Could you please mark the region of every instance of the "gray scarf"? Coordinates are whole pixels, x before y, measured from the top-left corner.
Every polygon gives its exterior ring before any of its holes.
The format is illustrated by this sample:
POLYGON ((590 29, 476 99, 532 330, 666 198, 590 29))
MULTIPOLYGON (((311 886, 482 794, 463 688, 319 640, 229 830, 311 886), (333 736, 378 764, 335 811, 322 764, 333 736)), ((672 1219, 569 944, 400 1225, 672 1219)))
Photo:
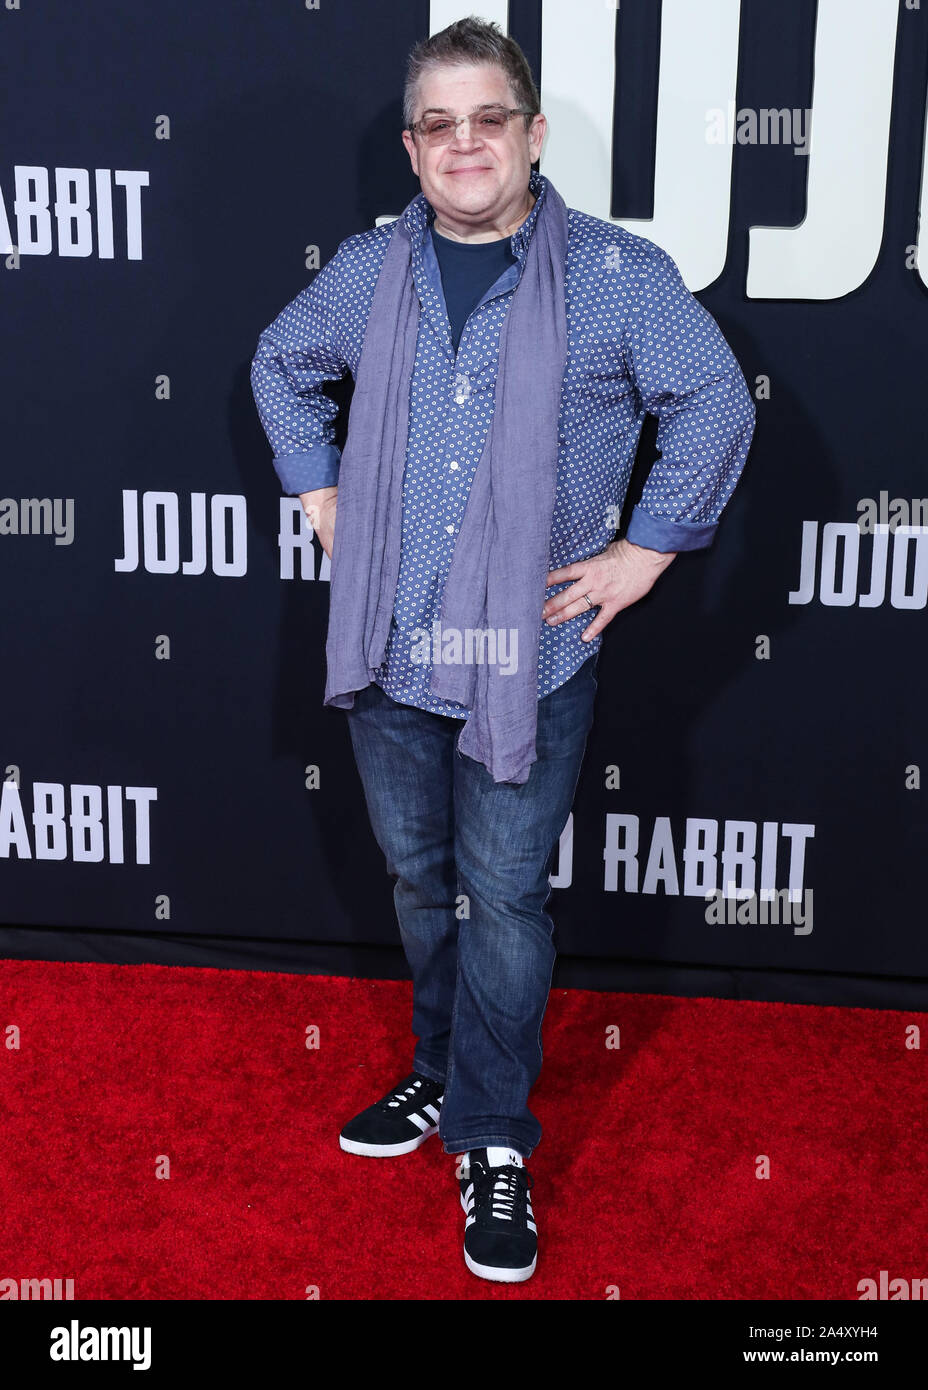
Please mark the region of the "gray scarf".
MULTIPOLYGON (((495 782, 525 783, 536 756, 538 653, 556 486, 559 410, 567 346, 564 285, 567 244, 567 206, 549 180, 543 179, 543 197, 520 277, 501 330, 494 408, 486 442, 474 475, 444 591, 440 620, 442 631, 489 630, 490 640, 504 633, 510 654, 516 641, 516 670, 501 670, 501 648, 496 658, 433 665, 430 689, 438 698, 456 701, 471 711, 458 741, 460 752, 486 765, 495 782)), ((350 710, 356 692, 366 687, 383 663, 398 579, 410 387, 417 340, 420 307, 412 276, 410 234, 402 214, 395 225, 376 285, 357 372, 346 445, 341 458, 331 572, 325 704, 350 710)))

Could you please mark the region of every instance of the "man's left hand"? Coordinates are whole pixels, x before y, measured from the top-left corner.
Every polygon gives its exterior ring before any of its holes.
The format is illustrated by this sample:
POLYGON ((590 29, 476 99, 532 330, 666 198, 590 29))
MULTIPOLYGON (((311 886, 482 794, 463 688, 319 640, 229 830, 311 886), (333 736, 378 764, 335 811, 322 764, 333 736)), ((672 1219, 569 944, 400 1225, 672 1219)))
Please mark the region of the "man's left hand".
POLYGON ((657 578, 675 557, 676 552, 665 553, 641 547, 622 539, 611 543, 601 554, 549 572, 547 578, 547 587, 573 580, 570 586, 546 601, 541 614, 551 627, 590 609, 583 596, 587 594, 598 612, 581 635, 584 641, 589 641, 600 633, 618 612, 636 602, 651 589, 657 578))

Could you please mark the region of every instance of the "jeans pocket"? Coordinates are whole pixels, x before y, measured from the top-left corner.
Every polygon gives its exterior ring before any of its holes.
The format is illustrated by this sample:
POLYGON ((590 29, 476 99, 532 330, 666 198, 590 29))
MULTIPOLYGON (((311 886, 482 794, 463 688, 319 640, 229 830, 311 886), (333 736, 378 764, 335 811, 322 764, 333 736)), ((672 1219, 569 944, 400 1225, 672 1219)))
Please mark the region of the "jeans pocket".
POLYGON ((592 669, 591 673, 593 681, 594 687, 598 687, 599 664, 602 652, 601 645, 592 659, 591 665, 592 669))

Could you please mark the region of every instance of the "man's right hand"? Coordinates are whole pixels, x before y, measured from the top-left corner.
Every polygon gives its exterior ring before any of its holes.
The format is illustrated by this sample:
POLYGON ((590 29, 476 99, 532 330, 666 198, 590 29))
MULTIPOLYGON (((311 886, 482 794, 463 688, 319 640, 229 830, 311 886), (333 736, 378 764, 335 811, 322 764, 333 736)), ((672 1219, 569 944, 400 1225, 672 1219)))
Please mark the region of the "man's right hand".
POLYGON ((315 533, 318 537, 325 553, 331 560, 333 543, 338 489, 337 485, 299 494, 299 499, 304 512, 309 518, 315 533))

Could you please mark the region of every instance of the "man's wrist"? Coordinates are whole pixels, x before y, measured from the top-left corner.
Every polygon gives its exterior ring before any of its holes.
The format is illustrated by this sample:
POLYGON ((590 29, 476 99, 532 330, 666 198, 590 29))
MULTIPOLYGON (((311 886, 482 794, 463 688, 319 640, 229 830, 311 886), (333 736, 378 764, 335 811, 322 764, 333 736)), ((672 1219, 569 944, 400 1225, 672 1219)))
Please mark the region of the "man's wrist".
POLYGON ((337 485, 333 485, 299 494, 299 499, 305 515, 314 531, 318 529, 320 514, 322 506, 327 499, 336 495, 338 490, 337 485))
POLYGON ((676 557, 679 552, 663 552, 642 546, 623 537, 614 545, 632 549, 630 550, 637 552, 651 564, 666 564, 676 557))

